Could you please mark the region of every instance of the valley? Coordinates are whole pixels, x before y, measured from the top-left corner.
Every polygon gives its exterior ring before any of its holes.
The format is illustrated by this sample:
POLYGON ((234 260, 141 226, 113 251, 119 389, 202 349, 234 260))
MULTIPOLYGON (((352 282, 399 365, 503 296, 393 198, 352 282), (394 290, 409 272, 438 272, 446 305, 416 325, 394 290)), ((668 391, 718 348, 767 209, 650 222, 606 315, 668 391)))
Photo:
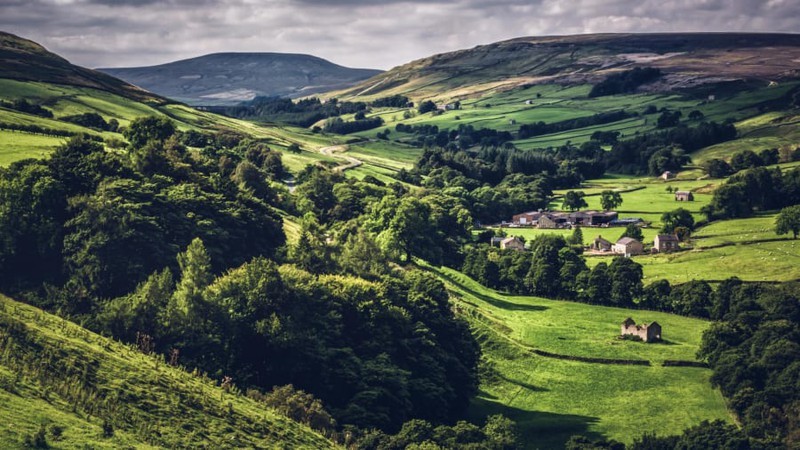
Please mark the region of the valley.
POLYGON ((695 448, 719 435, 743 449, 791 447, 797 444, 798 309, 800 198, 800 72, 785 58, 800 54, 797 34, 613 34, 521 38, 423 58, 384 72, 345 68, 308 55, 224 53, 152 67, 94 71, 76 66, 26 39, 0 32, 0 401, 0 447, 23 448, 42 438, 53 448, 183 447, 591 449, 632 448, 650 437, 668 448, 695 448), (634 224, 514 223, 513 216, 528 211, 544 214, 609 211, 634 224), (657 343, 620 337, 620 325, 627 317, 664 327, 657 343), (600 235, 612 245, 625 236, 644 246, 631 256, 590 248, 600 235), (677 251, 652 251, 656 236, 675 236, 677 251), (305 63, 331 72, 315 81, 305 63), (608 194, 619 194, 619 202, 606 206, 608 194), (498 242, 516 236, 517 248, 498 242))

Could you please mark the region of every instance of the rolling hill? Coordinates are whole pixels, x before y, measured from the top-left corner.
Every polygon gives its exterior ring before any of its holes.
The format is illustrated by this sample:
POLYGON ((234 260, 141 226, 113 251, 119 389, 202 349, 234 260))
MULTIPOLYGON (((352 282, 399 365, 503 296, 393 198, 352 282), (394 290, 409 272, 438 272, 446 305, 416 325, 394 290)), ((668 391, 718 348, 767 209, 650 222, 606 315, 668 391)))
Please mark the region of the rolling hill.
POLYGON ((367 98, 401 94, 417 99, 428 98, 468 98, 477 91, 506 89, 523 85, 550 83, 572 85, 596 82, 611 73, 636 67, 657 67, 666 75, 646 89, 663 91, 725 81, 748 79, 776 81, 800 76, 796 62, 800 55, 800 34, 700 33, 671 34, 604 34, 518 38, 432 56, 402 65, 365 81, 350 89, 332 94, 341 98, 367 98))
POLYGON ((285 417, 233 389, 224 389, 203 374, 191 373, 165 363, 163 357, 146 355, 130 346, 102 337, 66 320, 0 295, 0 419, 5 425, 0 428, 0 448, 26 448, 25 442, 35 441, 37 432, 43 429, 42 438, 53 448, 332 448, 334 444, 309 428, 285 417))
POLYGON ((38 43, 7 33, 0 31, 0 78, 58 84, 97 89, 115 94, 130 99, 157 104, 166 103, 165 99, 106 74, 71 64, 65 59, 48 51, 38 43))
POLYGON ((345 88, 381 72, 377 70, 347 68, 311 55, 271 53, 217 53, 155 66, 130 68, 104 68, 99 70, 161 95, 193 105, 218 105, 233 104, 259 96, 300 97, 316 93, 345 88))

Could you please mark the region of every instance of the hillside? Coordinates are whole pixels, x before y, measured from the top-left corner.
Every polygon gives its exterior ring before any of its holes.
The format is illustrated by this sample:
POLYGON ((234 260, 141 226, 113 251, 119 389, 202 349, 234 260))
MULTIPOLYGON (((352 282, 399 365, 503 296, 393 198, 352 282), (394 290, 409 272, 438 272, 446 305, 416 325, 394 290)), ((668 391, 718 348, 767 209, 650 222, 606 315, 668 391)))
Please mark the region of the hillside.
POLYGON ((523 448, 561 448, 572 434, 607 437, 627 442, 644 432, 666 435, 680 432, 683 428, 703 420, 730 420, 720 393, 709 385, 710 370, 705 368, 665 366, 663 361, 674 360, 695 361, 702 333, 711 324, 705 321, 658 312, 606 307, 532 297, 504 295, 482 286, 460 273, 449 269, 427 267, 446 283, 456 309, 470 324, 483 349, 483 367, 480 393, 473 401, 469 414, 477 420, 489 414, 502 413, 517 421, 523 434, 523 448), (652 344, 618 339, 619 323, 628 316, 641 321, 658 321, 664 328, 664 344, 652 344), (606 359, 635 361, 640 364, 608 364, 606 359))
POLYGON ((691 87, 711 82, 751 79, 775 81, 799 77, 796 61, 800 54, 800 35, 788 34, 702 33, 681 33, 677 34, 604 34, 518 38, 424 58, 392 69, 345 91, 332 94, 341 98, 372 97, 401 94, 417 99, 435 97, 467 98, 476 92, 505 89, 527 84, 556 83, 564 85, 592 83, 616 71, 638 67, 657 67, 666 75, 649 89, 664 90, 691 87))
POLYGON ((311 55, 270 53, 217 53, 155 66, 128 68, 104 68, 99 70, 161 95, 193 105, 218 105, 233 104, 259 96, 299 97, 344 88, 380 73, 376 70, 347 68, 311 55))
POLYGON ((138 101, 158 103, 165 103, 165 99, 159 97, 104 73, 73 65, 63 58, 48 51, 40 45, 32 41, 7 33, 0 31, 0 78, 5 78, 23 81, 32 81, 92 88, 108 92, 138 101))
POLYGON ((22 448, 24 439, 33 435, 44 425, 48 443, 55 448, 102 448, 141 447, 186 448, 259 447, 330 448, 335 445, 307 427, 292 421, 234 390, 223 390, 214 380, 167 365, 161 357, 148 356, 133 348, 95 334, 73 323, 0 295, 0 421, 6 425, 0 427, 0 448, 22 448), (110 424, 112 433, 104 432, 103 423, 110 424))

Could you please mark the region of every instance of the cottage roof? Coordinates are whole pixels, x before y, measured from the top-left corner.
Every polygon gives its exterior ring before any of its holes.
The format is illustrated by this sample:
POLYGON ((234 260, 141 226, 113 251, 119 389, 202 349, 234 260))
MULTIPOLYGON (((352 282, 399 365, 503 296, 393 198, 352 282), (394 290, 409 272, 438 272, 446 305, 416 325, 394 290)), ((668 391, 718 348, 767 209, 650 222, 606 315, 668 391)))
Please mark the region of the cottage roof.
POLYGON ((653 329, 657 328, 659 331, 661 328, 660 324, 659 323, 654 321, 648 325, 648 328, 652 328, 653 329))
POLYGON ((635 322, 631 317, 627 317, 622 323, 624 325, 627 327, 627 326, 634 325, 635 323, 635 322))
POLYGON ((603 238, 601 237, 603 236, 598 236, 594 241, 599 243, 608 244, 609 244, 610 246, 611 242, 603 238))
POLYGON ((657 235, 657 239, 661 242, 679 242, 679 240, 676 235, 672 234, 673 235, 657 235))
POLYGON ((521 241, 516 237, 511 236, 513 237, 508 237, 501 240, 502 245, 503 244, 507 244, 516 241, 521 243, 521 241))
POLYGON ((616 242, 617 244, 626 245, 633 243, 638 243, 639 241, 633 238, 629 237, 625 237, 621 238, 616 242))
POLYGON ((502 237, 492 237, 490 242, 493 244, 496 244, 501 242, 505 239, 502 237))

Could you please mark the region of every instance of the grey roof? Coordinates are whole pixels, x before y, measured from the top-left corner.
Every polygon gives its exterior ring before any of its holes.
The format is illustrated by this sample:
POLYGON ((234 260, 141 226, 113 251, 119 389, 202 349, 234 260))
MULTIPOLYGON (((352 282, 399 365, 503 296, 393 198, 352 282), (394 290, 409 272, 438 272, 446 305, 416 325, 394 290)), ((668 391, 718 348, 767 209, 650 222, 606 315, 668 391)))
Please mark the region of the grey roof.
POLYGON ((629 237, 624 237, 622 238, 621 238, 615 243, 625 245, 636 242, 637 244, 639 241, 633 238, 629 237))
POLYGON ((676 235, 657 235, 658 240, 661 241, 672 241, 677 242, 679 241, 676 235))

